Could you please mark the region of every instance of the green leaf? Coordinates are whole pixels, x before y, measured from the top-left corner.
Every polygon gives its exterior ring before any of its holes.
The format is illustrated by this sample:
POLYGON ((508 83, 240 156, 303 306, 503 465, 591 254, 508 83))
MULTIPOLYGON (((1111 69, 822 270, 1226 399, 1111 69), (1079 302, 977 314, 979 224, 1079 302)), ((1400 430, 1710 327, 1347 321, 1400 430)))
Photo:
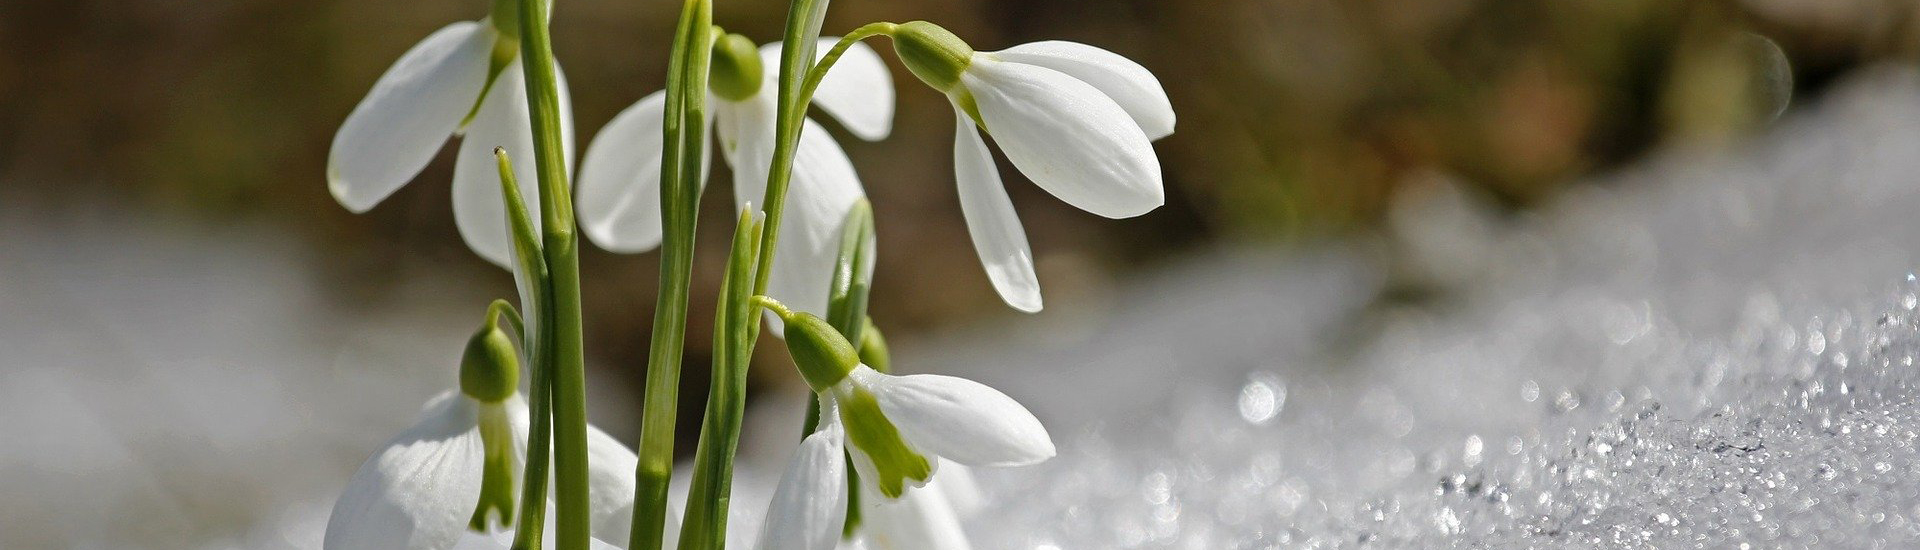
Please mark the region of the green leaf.
MULTIPOLYGON (((526 319, 521 326, 521 339, 525 363, 531 375, 528 400, 530 412, 529 441, 549 441, 551 437, 551 365, 548 333, 551 329, 548 293, 548 273, 540 241, 534 229, 509 159, 503 149, 495 148, 495 154, 499 170, 515 267, 513 271, 526 319)), ((550 445, 527 445, 518 530, 516 534, 516 549, 537 548, 543 534, 550 460, 550 445)))
POLYGON ((870 204, 867 200, 861 199, 855 203, 847 215, 843 224, 840 246, 831 281, 827 319, 830 324, 856 346, 861 340, 861 331, 864 327, 875 252, 875 234, 870 204))
POLYGON ((744 209, 736 227, 717 307, 712 380, 698 444, 679 546, 683 550, 717 549, 724 545, 734 458, 736 454, 744 411, 746 378, 751 357, 751 346, 742 327, 752 322, 751 291, 753 268, 757 253, 759 226, 753 211, 744 209))

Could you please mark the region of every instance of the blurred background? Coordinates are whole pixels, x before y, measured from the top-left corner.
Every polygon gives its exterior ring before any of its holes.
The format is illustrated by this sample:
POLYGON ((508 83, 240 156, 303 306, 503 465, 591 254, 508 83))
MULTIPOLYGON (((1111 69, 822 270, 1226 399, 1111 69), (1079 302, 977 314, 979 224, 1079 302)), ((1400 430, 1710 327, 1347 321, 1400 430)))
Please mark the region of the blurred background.
MULTIPOLYGON (((448 206, 453 146, 407 186, 365 216, 347 213, 325 191, 324 168, 333 132, 384 69, 411 45, 444 24, 485 15, 483 1, 78 1, 0 3, 0 352, 0 411, 16 444, 0 444, 0 548, 105 547, 136 539, 164 549, 247 539, 250 524, 323 514, 350 469, 450 377, 459 347, 490 298, 511 296, 511 278, 464 248, 448 206), (184 514, 133 514, 140 520, 75 541, 77 519, 157 508, 184 514), (343 414, 326 406, 347 398, 370 405, 343 414), (325 464, 298 475, 262 464, 325 464), (290 505, 281 482, 308 494, 290 505), (76 494, 50 504, 26 495, 76 494), (228 492, 201 488, 237 480, 228 492)), ((1030 237, 1050 312, 1101 312, 1120 307, 1133 276, 1226 249, 1307 255, 1325 242, 1380 241, 1390 269, 1378 300, 1419 302, 1444 295, 1444 279, 1391 220, 1436 201, 1466 201, 1493 220, 1522 216, 1569 185, 1661 151, 1730 148, 1862 66, 1920 61, 1920 5, 1907 0, 1557 0, 1219 0, 1210 2, 1025 0, 835 1, 824 26, 829 34, 875 20, 935 20, 984 51, 1047 38, 1094 43, 1141 62, 1161 78, 1181 119, 1176 134, 1159 142, 1168 205, 1136 220, 1106 220, 1069 207, 1007 170, 1008 187, 1030 237)), ((898 347, 938 341, 973 327, 1016 321, 988 284, 972 251, 950 179, 951 113, 887 54, 901 90, 893 137, 877 144, 842 138, 875 204, 881 245, 872 313, 898 347)), ((582 145, 619 110, 662 85, 675 1, 560 0, 554 14, 555 50, 570 79, 582 145)), ((657 254, 614 255, 587 246, 582 258, 595 423, 631 442, 651 322, 657 254)), ((712 304, 729 223, 725 185, 706 200, 681 395, 704 396, 712 304)), ((778 34, 786 8, 774 0, 720 0, 715 23, 765 42, 778 34)), ((779 346, 760 346, 754 395, 788 395, 798 385, 779 346)), ((691 398, 682 415, 682 450, 690 454, 700 402, 691 398)))

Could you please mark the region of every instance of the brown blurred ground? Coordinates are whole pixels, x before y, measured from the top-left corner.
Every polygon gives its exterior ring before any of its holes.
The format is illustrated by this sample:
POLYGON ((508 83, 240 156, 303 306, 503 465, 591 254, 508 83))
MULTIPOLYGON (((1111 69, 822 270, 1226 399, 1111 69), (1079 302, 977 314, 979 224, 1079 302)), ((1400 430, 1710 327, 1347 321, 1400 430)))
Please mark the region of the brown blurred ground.
MULTIPOLYGON (((1071 209, 1009 172, 1010 191, 1029 230, 1050 304, 1105 300, 1108 274, 1221 238, 1289 241, 1368 226, 1400 190, 1441 172, 1514 209, 1542 199, 1571 177, 1612 166, 1664 142, 1721 143, 1765 123, 1789 82, 1795 95, 1816 91, 1837 74, 1868 60, 1920 56, 1920 5, 1907 0, 1560 0, 1224 0, 1211 2, 1020 0, 906 2, 839 0, 827 20, 829 33, 874 20, 928 19, 946 25, 984 51, 1051 37, 1098 44, 1140 61, 1161 77, 1181 117, 1178 133, 1160 143, 1169 205, 1137 220, 1109 221, 1071 209), (1776 58, 1755 34, 1770 38, 1785 58, 1776 58)), ((441 25, 484 15, 481 1, 84 1, 0 3, 0 178, 14 204, 84 204, 104 195, 201 221, 266 220, 328 252, 321 269, 341 309, 376 308, 393 298, 395 265, 431 265, 493 277, 504 292, 506 276, 463 249, 447 205, 452 147, 412 184, 363 217, 334 205, 321 178, 332 133, 378 75, 405 49, 441 25)), ((893 138, 873 145, 843 138, 875 202, 883 246, 873 312, 891 334, 912 335, 968 315, 1006 315, 978 267, 949 182, 950 113, 939 98, 896 69, 901 91, 893 138)), ((555 17, 556 51, 571 80, 582 145, 619 109, 660 86, 675 1, 560 0, 555 17)), ((585 256, 590 352, 596 364, 638 384, 651 314, 655 255, 617 256, 593 250, 585 256)), ((726 185, 707 201, 685 378, 690 389, 704 385, 710 304, 726 227, 726 185)), ((767 0, 719 0, 716 23, 763 40, 777 35, 785 3, 767 0)))

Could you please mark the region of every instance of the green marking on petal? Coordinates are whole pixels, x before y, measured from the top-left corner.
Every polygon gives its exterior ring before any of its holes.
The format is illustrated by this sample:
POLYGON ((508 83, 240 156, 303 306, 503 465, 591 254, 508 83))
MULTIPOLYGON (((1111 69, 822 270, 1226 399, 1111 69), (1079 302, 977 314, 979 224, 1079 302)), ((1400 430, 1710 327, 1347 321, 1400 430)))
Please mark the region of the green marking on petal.
POLYGON ((477 115, 484 100, 488 95, 498 80, 498 76, 516 59, 519 53, 519 41, 515 35, 497 34, 491 53, 486 81, 481 92, 474 100, 473 104, 468 113, 462 120, 459 126, 459 131, 464 132, 467 127, 477 115))
POLYGON ((836 391, 836 398, 847 435, 853 446, 870 459, 878 479, 872 480, 883 495, 895 499, 903 494, 909 479, 919 482, 925 482, 932 474, 932 466, 927 458, 911 449, 900 436, 897 429, 881 410, 875 397, 863 388, 855 386, 849 391, 836 391))
POLYGON ((517 42, 520 35, 519 0, 492 0, 488 18, 491 25, 499 35, 517 42))
MULTIPOLYGON (((971 93, 963 87, 957 87, 954 91, 949 93, 950 100, 962 110, 981 129, 986 130, 986 126, 978 109, 977 101, 971 93)), ((992 134, 989 129, 988 134, 992 134)))
POLYGON ((482 437, 484 452, 483 479, 478 503, 470 519, 469 528, 478 532, 487 532, 490 518, 502 527, 512 526, 516 501, 514 462, 519 457, 514 449, 505 407, 498 404, 482 404, 480 408, 479 429, 482 437))

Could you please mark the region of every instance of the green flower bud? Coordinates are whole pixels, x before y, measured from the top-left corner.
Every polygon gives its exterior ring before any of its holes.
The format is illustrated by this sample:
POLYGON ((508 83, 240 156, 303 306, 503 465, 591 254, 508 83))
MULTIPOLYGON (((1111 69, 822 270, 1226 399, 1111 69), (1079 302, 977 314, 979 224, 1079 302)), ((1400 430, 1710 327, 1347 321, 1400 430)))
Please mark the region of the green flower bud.
POLYGON ((726 34, 713 43, 709 78, 711 90, 720 97, 732 101, 741 101, 754 96, 762 86, 764 69, 756 46, 752 41, 739 34, 726 34))
POLYGON ((924 21, 915 21, 898 25, 891 34, 897 55, 913 74, 928 85, 944 93, 952 93, 959 86, 960 76, 970 65, 974 50, 961 39, 940 26, 924 21))
POLYGON ((890 356, 889 349, 882 335, 876 326, 872 323, 871 318, 867 318, 861 333, 862 342, 859 351, 861 362, 881 373, 890 373, 890 356))
POLYGON ((777 301, 762 296, 755 298, 783 319, 785 330, 785 338, 790 355, 813 391, 825 392, 846 378, 847 374, 860 365, 859 354, 850 342, 825 320, 807 313, 790 311, 777 301))
POLYGON ((496 403, 506 400, 517 392, 519 377, 518 354, 508 336, 494 324, 489 316, 489 322, 476 333, 468 342, 461 361, 460 383, 462 391, 465 395, 483 403, 496 403))

